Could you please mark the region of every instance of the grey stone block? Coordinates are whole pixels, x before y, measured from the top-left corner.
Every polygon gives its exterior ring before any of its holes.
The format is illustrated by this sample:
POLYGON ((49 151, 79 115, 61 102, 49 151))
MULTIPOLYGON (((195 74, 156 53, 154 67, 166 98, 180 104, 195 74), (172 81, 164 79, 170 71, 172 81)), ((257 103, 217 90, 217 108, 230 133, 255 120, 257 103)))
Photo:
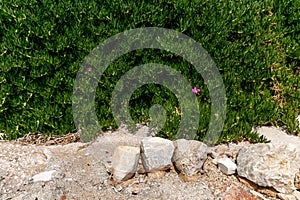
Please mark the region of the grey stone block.
POLYGON ((189 176, 195 175, 196 173, 200 172, 205 161, 207 159, 208 149, 207 145, 199 141, 182 139, 177 139, 179 140, 174 141, 175 150, 173 158, 173 161, 177 169, 183 174, 189 176))
POLYGON ((237 168, 237 165, 230 159, 226 157, 227 158, 220 158, 218 161, 218 165, 220 169, 223 173, 227 175, 231 175, 235 173, 237 168))
POLYGON ((113 155, 113 159, 112 166, 113 177, 115 181, 124 181, 130 179, 135 173, 136 172, 140 154, 140 150, 138 147, 126 146, 118 146, 115 150, 113 155))
POLYGON ((174 146, 172 142, 172 141, 165 139, 157 137, 147 137, 149 138, 144 138, 141 142, 141 153, 142 163, 144 168, 146 172, 149 172, 157 170, 163 170, 168 168, 172 166, 172 158, 174 151, 174 146))

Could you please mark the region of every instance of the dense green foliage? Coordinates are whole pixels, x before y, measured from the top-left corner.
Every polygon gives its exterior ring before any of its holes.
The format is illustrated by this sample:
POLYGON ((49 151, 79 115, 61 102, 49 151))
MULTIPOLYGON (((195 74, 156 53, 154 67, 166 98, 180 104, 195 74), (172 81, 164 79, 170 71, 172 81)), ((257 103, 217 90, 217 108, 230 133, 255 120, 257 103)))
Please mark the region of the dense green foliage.
MULTIPOLYGON (((221 142, 249 139, 254 142, 260 140, 256 135, 250 133, 252 127, 258 125, 271 125, 286 126, 290 132, 299 132, 295 119, 300 113, 300 68, 299 64, 300 56, 300 0, 233 1, 177 0, 133 1, 110 0, 94 1, 4 0, 0 3, 0 132, 6 134, 7 139, 14 139, 30 132, 41 132, 45 134, 63 134, 76 131, 72 115, 72 94, 75 77, 85 57, 102 42, 113 35, 130 29, 142 27, 163 27, 179 31, 199 42, 208 52, 216 63, 225 83, 227 99, 227 114, 221 142)), ((97 113, 101 127, 105 130, 116 127, 110 107, 111 94, 115 85, 123 74, 137 65, 153 62, 171 66, 182 73, 193 86, 202 89, 198 99, 201 112, 198 139, 202 139, 207 129, 210 115, 210 103, 209 94, 201 75, 197 74, 192 66, 180 57, 164 51, 149 50, 131 52, 115 61, 106 71, 98 86, 96 99, 97 113)), ((132 117, 136 122, 145 123, 149 121, 149 108, 154 104, 162 104, 166 110, 168 119, 160 134, 171 139, 181 117, 176 98, 167 88, 153 84, 142 87, 133 94, 130 104, 132 117)))

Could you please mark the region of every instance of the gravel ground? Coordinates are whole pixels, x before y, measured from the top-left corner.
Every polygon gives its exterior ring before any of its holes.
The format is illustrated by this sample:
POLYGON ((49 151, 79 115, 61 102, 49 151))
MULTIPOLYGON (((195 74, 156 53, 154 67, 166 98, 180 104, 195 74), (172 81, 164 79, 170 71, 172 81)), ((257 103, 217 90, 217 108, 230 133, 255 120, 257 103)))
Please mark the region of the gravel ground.
MULTIPOLYGON (((98 137, 95 141, 88 143, 84 143, 78 142, 78 135, 74 134, 70 134, 61 138, 46 139, 39 135, 29 135, 17 141, 0 141, 0 199, 34 199, 38 200, 55 199, 61 200, 70 199, 229 199, 277 199, 261 194, 263 193, 271 195, 270 191, 265 192, 261 189, 259 194, 255 193, 251 184, 244 184, 234 175, 227 176, 220 171, 215 164, 213 158, 209 157, 204 164, 203 173, 188 179, 179 175, 173 167, 167 171, 145 174, 140 163, 139 170, 133 178, 120 184, 113 183, 109 171, 113 152, 115 147, 122 145, 138 146, 142 137, 134 136, 122 130, 113 132, 108 132, 98 137), (40 172, 55 170, 51 181, 34 182, 32 177, 40 172)), ((219 145, 210 149, 222 155, 231 157, 234 159, 240 147, 251 144, 244 142, 239 144, 219 145)))

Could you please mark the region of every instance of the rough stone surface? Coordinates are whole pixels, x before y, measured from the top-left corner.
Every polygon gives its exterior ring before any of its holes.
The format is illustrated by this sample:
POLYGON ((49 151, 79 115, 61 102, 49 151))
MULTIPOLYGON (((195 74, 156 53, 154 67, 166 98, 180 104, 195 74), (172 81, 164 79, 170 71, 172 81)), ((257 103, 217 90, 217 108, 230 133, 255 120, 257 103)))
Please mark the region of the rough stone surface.
POLYGON ((267 127, 263 126, 265 127, 257 127, 252 130, 255 131, 261 136, 265 136, 272 144, 279 144, 277 145, 284 144, 293 144, 296 148, 297 153, 300 154, 300 137, 293 135, 288 135, 282 128, 272 127, 267 127))
POLYGON ((275 146, 272 144, 255 144, 251 146, 243 148, 239 151, 237 158, 237 169, 238 175, 246 178, 252 181, 261 186, 268 187, 272 187, 279 192, 284 193, 292 193, 294 190, 294 182, 295 174, 299 167, 299 163, 297 160, 296 150, 294 146, 290 144, 286 145, 281 145, 275 146))
POLYGON ((134 136, 141 137, 154 137, 156 133, 155 132, 155 131, 150 128, 146 126, 138 125, 137 128, 138 129, 134 134, 134 136))
POLYGON ((235 173, 237 168, 236 164, 230 159, 228 158, 220 158, 218 161, 218 165, 221 171, 227 175, 231 175, 235 173))
POLYGON ((113 177, 115 181, 122 181, 127 180, 132 177, 135 173, 136 172, 139 159, 140 155, 140 148, 136 147, 126 146, 118 146, 115 150, 113 156, 112 167, 113 173, 113 177))
POLYGON ((157 137, 146 137, 148 138, 144 138, 141 142, 141 156, 143 165, 146 172, 149 172, 157 170, 161 170, 169 168, 172 166, 172 159, 174 151, 174 146, 172 141, 165 139, 157 137))
POLYGON ((207 158, 208 149, 207 145, 201 142, 193 140, 179 139, 175 141, 174 142, 175 150, 174 152, 173 161, 177 169, 183 174, 187 176, 192 176, 200 172, 204 163, 207 158))

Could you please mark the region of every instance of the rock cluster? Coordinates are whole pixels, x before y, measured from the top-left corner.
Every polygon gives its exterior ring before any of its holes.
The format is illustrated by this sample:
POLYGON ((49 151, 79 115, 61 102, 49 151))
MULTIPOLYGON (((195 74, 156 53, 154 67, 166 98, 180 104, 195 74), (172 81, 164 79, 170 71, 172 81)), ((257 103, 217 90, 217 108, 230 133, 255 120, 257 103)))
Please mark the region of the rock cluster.
POLYGON ((34 143, 22 141, 0 141, 0 199, 37 199, 41 200, 62 199, 188 199, 261 200, 273 200, 277 199, 290 200, 300 199, 300 173, 299 150, 300 138, 286 135, 278 130, 265 128, 258 130, 259 134, 266 134, 271 143, 263 144, 251 144, 247 142, 223 144, 210 147, 199 141, 181 139, 173 141, 155 137, 147 128, 143 127, 134 135, 129 133, 124 129, 105 133, 90 143, 74 142, 75 136, 69 135, 71 143, 65 144, 66 139, 54 140, 64 142, 57 145, 41 144, 34 138, 34 143))
MULTIPOLYGON (((275 143, 257 144, 241 147, 237 153, 233 156, 227 155, 219 155, 208 147, 203 143, 198 141, 181 139, 172 141, 156 137, 147 137, 141 141, 140 150, 141 156, 134 156, 135 160, 130 161, 133 163, 138 163, 140 158, 145 172, 151 172, 169 169, 173 165, 180 175, 190 178, 199 174, 203 173, 203 166, 209 154, 213 158, 214 162, 222 172, 228 175, 235 175, 245 179, 258 187, 268 188, 278 194, 283 199, 298 199, 300 186, 299 188, 300 153, 294 145, 289 143, 285 144, 275 143)), ((125 165, 119 170, 113 166, 113 170, 117 175, 113 174, 114 181, 124 181, 133 176, 132 172, 137 171, 137 165, 125 165)), ((128 157, 128 161, 131 156, 129 152, 127 156, 125 150, 121 152, 117 151, 124 157, 128 157)))

